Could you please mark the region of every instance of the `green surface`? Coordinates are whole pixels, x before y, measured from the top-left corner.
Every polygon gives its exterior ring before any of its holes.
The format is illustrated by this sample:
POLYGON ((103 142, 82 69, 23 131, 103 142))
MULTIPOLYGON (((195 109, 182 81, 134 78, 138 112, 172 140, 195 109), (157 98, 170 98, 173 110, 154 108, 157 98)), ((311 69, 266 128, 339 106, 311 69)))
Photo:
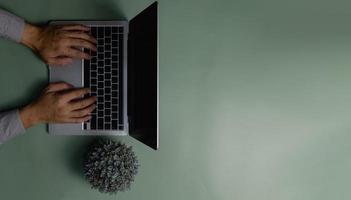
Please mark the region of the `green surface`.
MULTIPOLYGON (((26 134, 0 146, 0 199, 17 200, 21 199, 80 200, 112 199, 145 200, 176 200, 180 199, 239 200, 347 200, 351 198, 351 160, 350 156, 351 148, 350 102, 351 98, 351 4, 347 1, 299 0, 295 1, 227 0, 218 1, 210 0, 169 0, 160 2, 160 98, 161 102, 160 139, 160 150, 153 151, 131 138, 116 138, 134 147, 141 164, 140 171, 130 191, 113 196, 102 194, 90 189, 80 170, 80 156, 91 139, 87 137, 56 137, 47 135, 44 125, 32 128, 26 134)), ((90 19, 131 18, 153 1, 61 0, 1 0, 0 5, 34 22, 44 22, 50 19, 90 19)), ((0 43, 0 109, 21 105, 32 98, 47 81, 47 67, 27 49, 2 39, 0 43)))

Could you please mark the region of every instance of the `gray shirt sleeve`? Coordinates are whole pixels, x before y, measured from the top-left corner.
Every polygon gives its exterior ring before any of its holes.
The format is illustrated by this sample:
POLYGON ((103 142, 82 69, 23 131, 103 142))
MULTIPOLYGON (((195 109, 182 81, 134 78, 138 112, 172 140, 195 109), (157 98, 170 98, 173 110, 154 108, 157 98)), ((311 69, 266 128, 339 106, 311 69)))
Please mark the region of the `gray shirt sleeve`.
MULTIPOLYGON (((5 112, 0 113, 0 144, 1 144, 10 139, 20 134, 25 132, 25 128, 24 128, 21 120, 19 114, 19 110, 16 109, 11 111, 5 112)), ((24 20, 4 10, 0 9, 0 37, 12 40, 18 42, 20 42, 25 23, 24 24, 24 20)))
POLYGON ((4 10, 0 9, 0 37, 12 40, 16 42, 20 42, 25 23, 23 19, 8 12, 4 10))
POLYGON ((0 144, 1 144, 12 138, 25 132, 25 129, 19 115, 19 111, 17 108, 16 110, 12 110, 7 112, 4 112, 0 113, 0 144))

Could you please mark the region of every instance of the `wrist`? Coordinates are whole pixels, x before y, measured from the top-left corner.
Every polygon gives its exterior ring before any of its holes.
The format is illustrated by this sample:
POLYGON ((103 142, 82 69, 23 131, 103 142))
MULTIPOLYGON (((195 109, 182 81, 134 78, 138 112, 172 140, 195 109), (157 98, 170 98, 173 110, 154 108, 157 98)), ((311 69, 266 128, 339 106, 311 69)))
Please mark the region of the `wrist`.
POLYGON ((35 125, 41 121, 36 108, 35 105, 31 104, 28 105, 24 107, 19 110, 20 117, 24 127, 25 128, 27 129, 28 128, 35 125))
POLYGON ((40 36, 41 28, 30 24, 28 23, 26 23, 22 34, 21 43, 30 48, 33 50, 38 50, 40 45, 40 36))

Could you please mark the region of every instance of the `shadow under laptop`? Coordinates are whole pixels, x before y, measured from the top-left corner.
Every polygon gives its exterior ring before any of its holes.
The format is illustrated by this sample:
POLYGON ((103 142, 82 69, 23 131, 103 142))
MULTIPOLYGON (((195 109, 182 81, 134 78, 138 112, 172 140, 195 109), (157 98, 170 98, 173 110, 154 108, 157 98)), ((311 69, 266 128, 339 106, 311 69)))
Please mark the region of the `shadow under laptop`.
POLYGON ((120 6, 115 1, 111 0, 98 1, 94 0, 77 1, 65 0, 59 1, 52 1, 50 7, 49 15, 47 20, 90 20, 88 21, 97 20, 125 20, 124 14, 120 8, 120 6), (59 7, 61 9, 55 9, 59 7), (64 12, 61 11, 64 10, 64 12))

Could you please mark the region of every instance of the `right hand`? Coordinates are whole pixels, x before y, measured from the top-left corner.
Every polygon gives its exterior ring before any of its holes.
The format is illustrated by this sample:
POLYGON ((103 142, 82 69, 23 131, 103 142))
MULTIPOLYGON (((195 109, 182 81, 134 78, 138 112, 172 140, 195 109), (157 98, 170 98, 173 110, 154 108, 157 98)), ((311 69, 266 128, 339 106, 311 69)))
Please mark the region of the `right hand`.
POLYGON ((36 124, 40 122, 47 123, 81 123, 86 121, 90 119, 90 114, 95 108, 96 97, 88 97, 83 99, 79 99, 83 96, 91 91, 87 88, 75 89, 70 85, 66 83, 61 82, 57 83, 53 83, 48 85, 39 99, 21 109, 20 114, 24 127, 27 128, 36 124))
POLYGON ((82 48, 89 49, 96 52, 96 39, 89 34, 89 28, 85 26, 81 25, 69 25, 57 26, 59 25, 52 26, 48 26, 38 27, 27 23, 22 34, 21 43, 27 46, 39 54, 42 59, 48 64, 57 65, 66 65, 70 63, 75 59, 90 59, 90 55, 79 50, 82 48))

